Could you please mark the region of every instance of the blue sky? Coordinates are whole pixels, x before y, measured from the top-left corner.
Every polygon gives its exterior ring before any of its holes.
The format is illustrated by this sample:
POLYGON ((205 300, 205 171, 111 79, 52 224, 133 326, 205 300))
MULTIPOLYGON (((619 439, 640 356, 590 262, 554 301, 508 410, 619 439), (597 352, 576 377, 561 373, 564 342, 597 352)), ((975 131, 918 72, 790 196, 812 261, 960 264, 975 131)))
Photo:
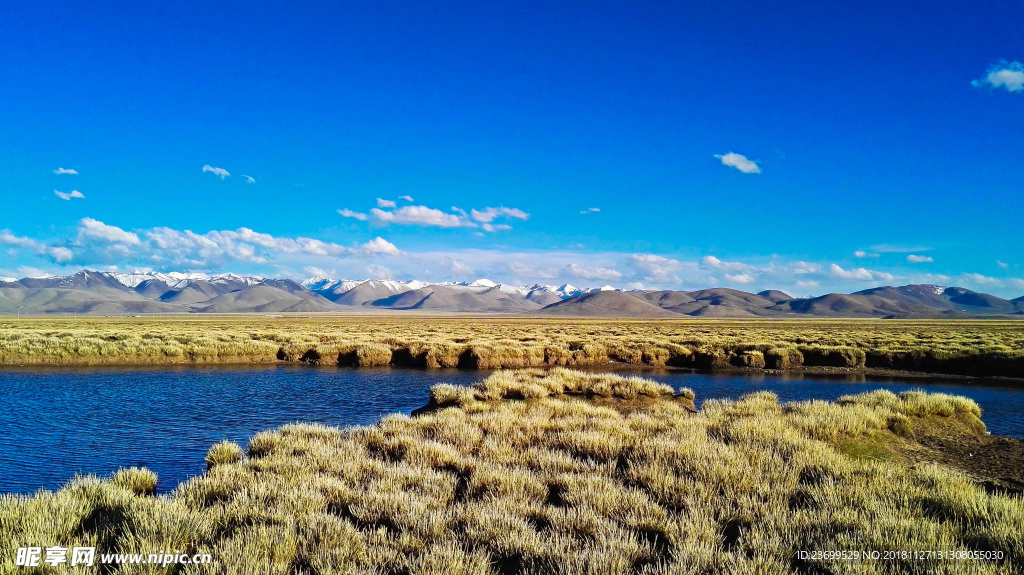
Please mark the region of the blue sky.
POLYGON ((0 26, 0 198, 0 275, 14 277, 82 269, 228 271, 300 278, 310 275, 497 281, 685 289, 725 285, 747 290, 778 288, 802 295, 908 283, 954 284, 1011 297, 1024 295, 1021 198, 1024 185, 1020 123, 1024 109, 1024 46, 1019 38, 1024 5, 1014 2, 848 5, 833 3, 513 3, 445 2, 423 3, 178 3, 152 8, 124 2, 67 3, 10 1, 0 26))

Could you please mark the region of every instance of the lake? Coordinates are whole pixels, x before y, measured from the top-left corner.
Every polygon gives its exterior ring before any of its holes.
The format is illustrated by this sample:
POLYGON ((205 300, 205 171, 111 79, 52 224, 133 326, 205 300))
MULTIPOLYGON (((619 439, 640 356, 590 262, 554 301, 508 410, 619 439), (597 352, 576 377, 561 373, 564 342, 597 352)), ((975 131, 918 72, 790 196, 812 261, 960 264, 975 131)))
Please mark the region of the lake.
MULTIPOLYGON (((442 382, 469 384, 488 376, 483 371, 322 368, 303 366, 248 366, 234 367, 11 369, 0 371, 0 393, 4 399, 0 420, 0 492, 31 493, 41 488, 56 490, 76 474, 108 475, 120 467, 145 466, 159 474, 159 492, 171 491, 178 483, 205 471, 204 455, 212 444, 225 439, 245 444, 257 432, 293 422, 317 422, 339 426, 370 424, 389 413, 408 412, 426 403, 430 386, 442 382)), ((962 380, 921 379, 903 380, 856 375, 842 376, 715 374, 647 370, 622 372, 642 375, 678 387, 690 387, 697 393, 697 403, 710 398, 733 398, 765 388, 778 394, 781 401, 814 399, 835 400, 838 396, 883 388, 898 392, 916 388, 971 397, 982 406, 984 420, 993 434, 1024 438, 1024 390, 995 384, 970 385, 962 380)))

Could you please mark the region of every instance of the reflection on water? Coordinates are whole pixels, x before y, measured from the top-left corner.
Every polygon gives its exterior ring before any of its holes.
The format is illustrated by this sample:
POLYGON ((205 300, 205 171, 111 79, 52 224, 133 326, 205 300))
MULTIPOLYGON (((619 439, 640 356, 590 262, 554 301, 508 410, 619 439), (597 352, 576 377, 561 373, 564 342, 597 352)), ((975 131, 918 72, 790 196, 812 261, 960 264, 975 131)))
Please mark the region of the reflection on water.
MULTIPOLYGON (((313 368, 298 366, 240 367, 219 367, 55 369, 24 369, 0 371, 0 386, 5 408, 0 414, 0 492, 30 493, 40 488, 57 489, 76 473, 108 475, 121 466, 145 466, 159 473, 161 491, 169 491, 180 482, 205 470, 204 456, 210 445, 224 439, 245 443, 255 432, 293 422, 317 422, 339 426, 368 424, 391 412, 407 412, 426 403, 428 388, 440 381, 466 385, 487 376, 475 371, 431 371, 384 369, 313 368)), ((778 374, 700 374, 685 372, 643 371, 637 373, 677 387, 691 387, 697 393, 698 403, 709 398, 736 398, 753 391, 770 388, 784 401, 824 399, 881 388, 897 392, 927 386, 927 390, 969 396, 982 406, 984 419, 994 434, 1024 437, 1024 390, 993 386, 971 386, 961 381, 899 380, 852 374, 822 376, 793 373, 778 374)))

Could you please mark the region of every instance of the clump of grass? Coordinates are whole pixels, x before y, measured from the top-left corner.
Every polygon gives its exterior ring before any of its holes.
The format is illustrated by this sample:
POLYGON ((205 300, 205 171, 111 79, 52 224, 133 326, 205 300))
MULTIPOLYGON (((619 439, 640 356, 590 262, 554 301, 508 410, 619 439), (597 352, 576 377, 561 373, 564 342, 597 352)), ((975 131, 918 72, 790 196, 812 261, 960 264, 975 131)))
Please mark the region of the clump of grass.
POLYGON ((763 353, 767 368, 773 369, 781 369, 783 370, 795 368, 803 365, 804 357, 802 353, 795 347, 774 347, 763 353))
POLYGON ((213 445, 208 451, 205 457, 207 469, 211 469, 216 466, 220 465, 236 463, 242 460, 244 453, 243 449, 236 443, 226 440, 224 440, 213 445))
POLYGON ((813 549, 1003 551, 1004 562, 971 561, 969 571, 984 574, 1008 573, 1024 562, 1024 499, 987 491, 961 474, 933 464, 909 466, 893 454, 901 439, 889 431, 891 421, 905 422, 910 430, 933 428, 929 423, 975 418, 970 402, 945 396, 875 393, 846 397, 843 401, 780 404, 776 395, 762 391, 734 401, 707 401, 697 415, 657 382, 561 369, 548 373, 533 369, 498 373, 471 387, 434 386, 432 399, 454 406, 413 417, 394 414, 372 426, 344 429, 299 423, 256 434, 249 442, 249 459, 214 467, 167 496, 144 497, 111 481, 82 477, 56 493, 0 497, 0 540, 9 548, 46 541, 97 546, 101 551, 183 549, 211 552, 216 562, 195 572, 240 575, 258 569, 270 573, 530 573, 583 574, 858 572, 962 572, 965 564, 958 560, 928 558, 912 563, 850 563, 842 559, 813 559, 794 565, 795 551, 813 549))
POLYGON ((748 368, 757 369, 763 369, 766 365, 764 354, 762 352, 754 350, 755 351, 747 351, 738 356, 738 365, 748 368))
POLYGON ((392 350, 388 346, 380 344, 365 344, 358 347, 355 352, 356 359, 355 365, 359 367, 363 367, 384 366, 389 365, 392 359, 392 350))
POLYGON ((157 486, 157 474, 147 468, 132 467, 128 468, 123 468, 114 473, 110 480, 112 484, 130 491, 139 495, 151 495, 155 494, 157 486))

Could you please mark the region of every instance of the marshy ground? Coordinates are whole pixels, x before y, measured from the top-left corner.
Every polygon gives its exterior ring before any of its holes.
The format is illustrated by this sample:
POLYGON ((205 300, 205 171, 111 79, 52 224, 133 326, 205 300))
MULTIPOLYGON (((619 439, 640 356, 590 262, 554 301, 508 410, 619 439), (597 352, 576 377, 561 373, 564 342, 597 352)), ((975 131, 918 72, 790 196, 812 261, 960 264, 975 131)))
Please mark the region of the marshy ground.
POLYGON ((391 315, 362 316, 271 317, 244 315, 226 318, 36 318, 0 321, 0 365, 117 365, 299 362, 327 365, 488 368, 629 366, 676 367, 703 369, 793 369, 900 370, 946 374, 1024 378, 1024 325, 1021 321, 829 320, 598 320, 497 317, 398 317, 391 315))
POLYGON ((977 405, 968 399, 940 394, 873 392, 843 398, 834 403, 817 401, 780 404, 772 393, 758 392, 736 401, 709 400, 694 414, 692 393, 642 379, 574 371, 530 369, 498 372, 472 387, 434 386, 428 405, 414 416, 391 415, 372 426, 344 429, 298 423, 253 436, 246 450, 227 442, 212 447, 206 459, 210 470, 165 496, 152 496, 156 478, 144 470, 123 470, 109 480, 81 477, 58 492, 0 498, 0 564, 11 570, 13 549, 26 545, 97 545, 103 549, 145 553, 160 549, 212 553, 213 563, 184 573, 472 573, 483 574, 542 573, 1016 573, 1024 561, 1024 499, 1020 493, 1021 441, 986 436, 977 405), (998 551, 1003 559, 911 559, 875 560, 801 559, 799 551, 998 551))

